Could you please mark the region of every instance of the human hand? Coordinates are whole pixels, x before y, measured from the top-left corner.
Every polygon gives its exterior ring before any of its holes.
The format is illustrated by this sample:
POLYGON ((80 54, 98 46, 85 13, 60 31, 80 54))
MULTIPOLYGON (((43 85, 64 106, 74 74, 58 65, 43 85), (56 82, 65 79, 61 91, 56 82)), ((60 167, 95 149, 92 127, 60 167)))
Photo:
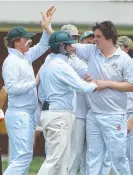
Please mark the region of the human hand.
POLYGON ((128 119, 127 124, 127 133, 129 134, 131 131, 133 127, 133 117, 132 117, 128 119))
POLYGON ((102 90, 108 88, 108 81, 104 80, 97 80, 96 83, 98 87, 97 86, 97 90, 102 90))
POLYGON ((92 80, 92 78, 87 74, 89 73, 86 73, 83 78, 83 80, 87 82, 91 82, 92 80))
POLYGON ((51 6, 47 11, 46 13, 41 12, 42 16, 42 21, 41 19, 40 24, 44 30, 45 29, 50 35, 51 33, 51 29, 53 31, 51 28, 50 24, 51 24, 52 17, 56 9, 55 6, 51 6))

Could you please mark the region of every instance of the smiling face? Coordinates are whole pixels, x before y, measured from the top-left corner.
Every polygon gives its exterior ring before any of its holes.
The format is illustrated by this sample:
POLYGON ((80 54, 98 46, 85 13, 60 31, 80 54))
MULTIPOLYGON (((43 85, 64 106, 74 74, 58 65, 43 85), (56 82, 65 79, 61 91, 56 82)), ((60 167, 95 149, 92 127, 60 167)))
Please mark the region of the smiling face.
POLYGON ((94 37, 95 35, 94 39, 95 43, 99 49, 100 47, 101 51, 103 49, 109 44, 109 41, 110 39, 107 40, 104 36, 101 30, 100 29, 96 29, 94 32, 94 37))
POLYGON ((117 31, 115 25, 110 21, 104 21, 100 23, 96 23, 92 28, 94 35, 95 36, 94 39, 98 48, 100 48, 102 50, 106 49, 104 48, 115 47, 117 40, 118 36, 117 35, 117 31))
POLYGON ((31 45, 32 41, 31 39, 27 38, 20 38, 20 39, 15 41, 15 48, 20 51, 20 52, 24 54, 24 53, 28 51, 31 45))

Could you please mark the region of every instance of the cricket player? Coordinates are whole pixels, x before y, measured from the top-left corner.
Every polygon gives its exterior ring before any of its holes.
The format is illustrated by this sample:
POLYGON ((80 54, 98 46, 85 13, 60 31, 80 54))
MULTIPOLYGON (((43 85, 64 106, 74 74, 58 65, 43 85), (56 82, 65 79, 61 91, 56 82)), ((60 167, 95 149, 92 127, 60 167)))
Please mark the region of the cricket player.
MULTIPOLYGON (((129 37, 125 36, 120 36, 117 41, 117 45, 119 45, 121 49, 125 52, 130 55, 133 51, 133 42, 129 37)), ((129 160, 130 168, 131 171, 131 175, 133 175, 133 128, 130 132, 128 131, 129 132, 127 136, 127 156, 129 160)), ((129 119, 132 120, 131 118, 133 117, 133 94, 132 92, 128 92, 127 95, 128 99, 127 104, 127 117, 128 121, 129 119)))
MULTIPOLYGON (((85 170, 85 160, 82 159, 86 158, 82 155, 86 154, 84 153, 85 149, 85 142, 86 120, 86 116, 89 109, 87 106, 87 104, 85 94, 76 93, 75 96, 75 101, 74 107, 75 105, 74 111, 75 117, 75 121, 72 133, 71 140, 71 146, 70 153, 71 155, 69 165, 69 175, 77 175, 81 167, 81 169, 81 174, 84 174, 85 170), (84 162, 81 166, 82 161, 84 162)), ((88 72, 88 68, 86 63, 82 60, 81 60, 74 54, 73 53, 73 57, 68 59, 68 62, 73 68, 79 76, 83 79, 88 72)), ((61 27, 61 30, 66 32, 70 34, 74 39, 78 41, 79 39, 79 35, 77 27, 71 24, 68 24, 61 27)))
POLYGON ((111 21, 104 21, 100 23, 96 23, 92 28, 94 33, 96 45, 88 44, 74 44, 76 55, 80 58, 84 58, 88 63, 88 72, 89 76, 97 82, 98 86, 98 90, 88 95, 88 99, 90 102, 91 110, 88 112, 87 117, 87 160, 86 175, 99 175, 100 173, 103 175, 109 175, 109 167, 119 169, 123 175, 131 175, 130 171, 129 162, 126 155, 127 129, 127 117, 126 113, 127 97, 127 92, 133 92, 133 64, 129 56, 119 48, 116 48, 117 37, 117 33, 116 29, 114 25, 111 21))
POLYGON ((42 124, 44 136, 47 144, 47 152, 46 159, 39 171, 38 175, 46 174, 44 175, 68 175, 69 173, 70 149, 70 143, 73 124, 73 120, 74 118, 72 101, 75 94, 75 91, 87 93, 93 92, 98 86, 94 83, 89 83, 82 80, 68 63, 69 57, 73 56, 73 49, 71 44, 77 42, 68 33, 63 31, 59 31, 52 34, 49 40, 49 45, 53 53, 47 57, 45 62, 42 66, 39 72, 40 78, 40 82, 38 92, 39 98, 42 104, 46 101, 49 103, 49 110, 42 111, 40 120, 42 124))
POLYGON ((39 80, 35 80, 34 71, 31 63, 41 56, 48 48, 48 43, 49 37, 53 32, 53 31, 50 25, 53 14, 56 8, 53 5, 44 15, 42 12, 42 19, 40 23, 44 30, 41 38, 39 43, 33 47, 30 48, 31 43, 32 39, 35 35, 35 33, 28 32, 24 27, 20 26, 13 27, 8 33, 7 37, 5 39, 5 45, 7 48, 9 53, 3 64, 2 69, 2 74, 8 95, 8 107, 5 114, 5 122, 9 139, 9 144, 10 150, 9 155, 10 159, 10 163, 6 170, 5 169, 4 175, 26 175, 28 172, 29 166, 32 160, 33 151, 33 147, 34 133, 36 127, 35 116, 35 112, 38 106, 37 90, 36 89, 39 80))
POLYGON ((84 44, 95 44, 94 37, 94 33, 91 31, 85 31, 80 37, 80 42, 84 44))

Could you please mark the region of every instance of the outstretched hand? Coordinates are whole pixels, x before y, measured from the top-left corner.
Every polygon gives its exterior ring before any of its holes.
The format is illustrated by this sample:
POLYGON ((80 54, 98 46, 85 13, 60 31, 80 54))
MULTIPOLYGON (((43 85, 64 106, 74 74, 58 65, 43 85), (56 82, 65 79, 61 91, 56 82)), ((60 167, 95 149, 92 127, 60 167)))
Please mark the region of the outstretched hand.
POLYGON ((46 14, 50 21, 51 23, 52 17, 56 9, 55 6, 51 6, 47 11, 46 14))
POLYGON ((41 19, 40 24, 44 30, 45 29, 48 33, 52 34, 48 31, 51 29, 50 26, 52 18, 53 15, 56 9, 55 6, 51 6, 47 11, 46 13, 41 12, 42 17, 42 21, 41 19))

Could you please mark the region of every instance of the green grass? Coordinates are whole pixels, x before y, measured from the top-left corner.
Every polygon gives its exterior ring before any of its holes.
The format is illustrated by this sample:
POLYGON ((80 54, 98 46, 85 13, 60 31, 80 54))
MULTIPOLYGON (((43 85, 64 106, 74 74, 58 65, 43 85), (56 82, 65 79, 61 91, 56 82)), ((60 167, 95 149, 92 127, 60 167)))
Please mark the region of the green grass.
MULTIPOLYGON (((44 160, 44 158, 42 157, 34 157, 29 169, 29 175, 36 175, 40 167, 44 160)), ((8 161, 6 160, 5 159, 2 163, 3 171, 5 170, 8 165, 8 161)), ((112 173, 109 174, 112 175, 112 173)))
POLYGON ((38 171, 42 164, 44 160, 44 158, 42 157, 35 157, 37 158, 33 158, 33 160, 31 164, 29 169, 29 173, 33 173, 38 172, 38 171))
MULTIPOLYGON (((29 175, 36 175, 38 171, 44 160, 44 158, 42 157, 34 157, 29 169, 29 175)), ((8 160, 3 160, 2 165, 3 171, 3 173, 6 168, 7 168, 8 164, 8 160)))
MULTIPOLYGON (((28 31, 37 32, 41 32, 42 30, 39 24, 40 23, 12 23, 0 22, 0 31, 7 31, 11 29, 12 27, 20 25, 26 27, 28 31)), ((116 25, 117 30, 119 35, 133 35, 133 29, 132 25, 116 25)), ((83 32, 87 30, 91 30, 91 28, 89 28, 93 25, 91 23, 89 24, 79 24, 75 23, 74 26, 75 24, 78 28, 79 32, 83 33, 83 32)), ((52 25, 54 30, 56 30, 54 31, 60 30, 61 26, 65 24, 62 23, 53 23, 52 25)))

